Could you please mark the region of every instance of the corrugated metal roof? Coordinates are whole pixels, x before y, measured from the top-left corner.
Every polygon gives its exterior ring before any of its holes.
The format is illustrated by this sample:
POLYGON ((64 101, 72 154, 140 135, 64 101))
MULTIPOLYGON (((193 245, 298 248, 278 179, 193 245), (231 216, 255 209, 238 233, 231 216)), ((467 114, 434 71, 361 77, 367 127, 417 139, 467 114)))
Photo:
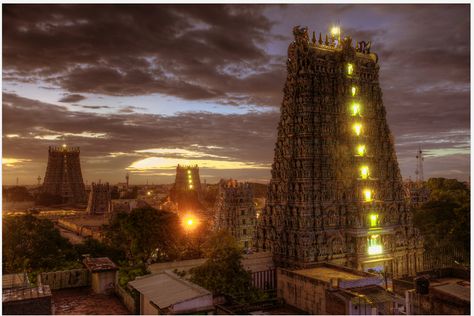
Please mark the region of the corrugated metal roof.
POLYGON ((166 271, 165 272, 137 279, 129 283, 130 286, 134 288, 146 297, 161 309, 167 308, 175 304, 211 294, 212 293, 205 289, 184 280, 180 278, 172 272, 166 271))
POLYGON ((29 286, 29 281, 27 276, 26 273, 19 273, 17 274, 10 274, 2 275, 2 288, 4 289, 8 288, 27 287, 29 286))

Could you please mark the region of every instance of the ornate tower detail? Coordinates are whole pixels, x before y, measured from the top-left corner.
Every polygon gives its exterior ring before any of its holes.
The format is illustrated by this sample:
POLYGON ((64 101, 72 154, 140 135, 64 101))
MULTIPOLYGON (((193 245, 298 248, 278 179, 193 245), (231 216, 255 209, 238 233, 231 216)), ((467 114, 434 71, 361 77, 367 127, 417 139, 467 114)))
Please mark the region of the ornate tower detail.
POLYGON ((361 270, 383 270, 391 272, 395 275, 412 274, 422 269, 422 238, 412 224, 412 214, 405 198, 403 185, 394 148, 394 143, 386 119, 378 77, 379 68, 377 55, 370 52, 370 42, 360 42, 354 48, 350 36, 340 40, 340 34, 333 35, 325 41, 310 42, 306 28, 295 27, 293 31, 295 40, 288 47, 287 75, 272 169, 272 177, 269 187, 267 203, 258 221, 256 246, 260 250, 272 250, 277 265, 288 267, 306 267, 316 262, 327 261, 352 267, 361 270))
POLYGON ((243 248, 252 248, 253 244, 252 240, 254 235, 256 220, 256 211, 253 199, 253 190, 249 183, 239 183, 235 180, 221 180, 219 183, 219 189, 217 199, 215 205, 215 230, 223 229, 228 230, 238 241, 243 248))
POLYGON ((201 208, 199 201, 201 197, 201 185, 199 173, 199 168, 197 165, 191 166, 184 166, 178 165, 176 169, 176 176, 174 185, 170 193, 170 197, 172 202, 177 203, 179 210, 184 210, 184 208, 201 208))
POLYGON ((109 214, 111 211, 111 189, 108 183, 102 184, 99 182, 98 184, 94 183, 91 184, 91 189, 89 197, 87 208, 87 213, 92 215, 103 214, 109 214))
POLYGON ((61 197, 64 203, 84 203, 86 200, 86 196, 84 184, 82 176, 80 161, 80 151, 79 147, 68 147, 64 145, 60 147, 49 147, 48 163, 42 189, 46 193, 61 197))

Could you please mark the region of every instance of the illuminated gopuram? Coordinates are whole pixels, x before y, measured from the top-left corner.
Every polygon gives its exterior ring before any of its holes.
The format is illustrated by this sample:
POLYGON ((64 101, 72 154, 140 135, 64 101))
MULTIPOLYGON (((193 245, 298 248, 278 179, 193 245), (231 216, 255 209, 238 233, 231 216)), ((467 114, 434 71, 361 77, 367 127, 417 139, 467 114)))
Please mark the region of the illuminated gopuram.
POLYGON ((108 182, 104 184, 100 183, 91 183, 91 190, 89 196, 87 208, 87 213, 94 215, 99 215, 110 214, 112 209, 111 198, 111 189, 108 182))
POLYGON ((199 168, 197 165, 191 166, 184 166, 178 165, 176 169, 176 176, 174 185, 170 193, 170 197, 172 202, 177 203, 180 209, 187 208, 194 208, 198 207, 201 196, 201 185, 199 173, 199 168))
POLYGON ((370 43, 361 42, 354 45, 350 36, 341 40, 338 28, 334 29, 334 35, 316 38, 314 32, 311 41, 306 28, 295 27, 293 31, 295 39, 288 48, 287 75, 272 169, 272 174, 266 206, 258 220, 256 247, 260 250, 272 250, 276 265, 284 267, 309 267, 316 262, 329 262, 348 266, 361 270, 385 270, 399 276, 422 270, 423 241, 418 231, 413 228, 411 211, 404 196, 404 190, 395 152, 393 139, 388 126, 378 79, 379 68, 377 55, 370 52, 370 43))
POLYGON ((256 211, 253 199, 253 191, 250 183, 238 183, 237 180, 229 179, 231 180, 220 180, 218 194, 215 205, 215 229, 218 230, 222 229, 226 230, 233 236, 245 250, 253 246, 253 239, 256 222, 256 211))
POLYGON ((56 196, 60 196, 63 203, 84 203, 86 200, 86 196, 84 184, 82 176, 80 161, 80 151, 79 147, 69 147, 65 145, 59 147, 50 146, 49 149, 48 163, 42 189, 43 192, 56 196))

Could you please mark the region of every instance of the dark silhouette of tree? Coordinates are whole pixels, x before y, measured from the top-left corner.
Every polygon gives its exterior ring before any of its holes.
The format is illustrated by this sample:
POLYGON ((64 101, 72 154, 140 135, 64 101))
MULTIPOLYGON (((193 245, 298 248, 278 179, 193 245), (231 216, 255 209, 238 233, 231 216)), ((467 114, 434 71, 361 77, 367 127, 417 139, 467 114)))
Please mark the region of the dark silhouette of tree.
POLYGON ((203 265, 190 269, 191 281, 207 289, 217 295, 223 294, 229 295, 235 299, 244 302, 252 301, 259 297, 259 292, 252 285, 250 272, 244 269, 241 263, 242 255, 242 250, 235 239, 227 231, 219 231, 210 237, 204 248, 205 255, 208 259, 203 265))
POLYGON ((425 249, 447 247, 455 247, 469 252, 470 248, 470 191, 464 184, 454 179, 432 178, 427 181, 426 185, 430 192, 429 200, 414 210, 414 225, 419 228, 425 239, 425 249))
POLYGON ((29 201, 33 201, 33 197, 29 192, 27 188, 23 186, 13 186, 15 187, 3 188, 2 191, 4 201, 16 202, 29 201))
POLYGON ((109 225, 104 226, 104 233, 108 244, 114 248, 119 249, 123 252, 131 265, 136 265, 142 263, 158 262, 173 259, 176 253, 176 245, 177 239, 181 231, 178 218, 176 214, 169 212, 162 211, 151 208, 142 208, 133 210, 130 214, 122 212, 116 214, 112 219, 109 225))
POLYGON ((81 263, 74 248, 69 241, 61 236, 59 232, 49 220, 43 219, 39 219, 31 215, 23 215, 25 216, 3 217, 3 229, 2 233, 3 241, 2 245, 3 255, 2 265, 3 267, 3 273, 11 273, 25 271, 29 272, 38 270, 49 271, 72 267, 80 267, 81 263))

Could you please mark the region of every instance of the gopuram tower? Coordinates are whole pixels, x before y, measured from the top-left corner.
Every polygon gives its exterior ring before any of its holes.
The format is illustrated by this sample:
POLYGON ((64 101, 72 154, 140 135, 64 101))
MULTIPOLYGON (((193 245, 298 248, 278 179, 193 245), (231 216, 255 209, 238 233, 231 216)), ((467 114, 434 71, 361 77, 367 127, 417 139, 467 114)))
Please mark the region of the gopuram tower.
POLYGON ((85 188, 82 176, 80 161, 80 151, 79 147, 68 147, 64 145, 60 147, 49 147, 48 163, 42 189, 43 192, 62 197, 62 203, 84 203, 86 200, 85 188))
POLYGON ((201 191, 201 185, 199 173, 199 169, 198 165, 190 166, 184 166, 178 165, 176 169, 176 176, 174 185, 170 191, 170 195, 171 201, 177 204, 180 210, 191 209, 198 209, 202 208, 200 201, 202 192, 201 191))
POLYGON ((300 268, 308 267, 317 262, 328 262, 344 265, 360 270, 382 270, 390 272, 395 276, 412 275, 422 269, 423 240, 418 231, 412 227, 412 214, 405 199, 402 179, 396 157, 393 140, 387 123, 378 76, 379 67, 377 55, 370 52, 370 43, 361 42, 354 45, 350 37, 341 40, 337 30, 323 41, 321 33, 317 41, 315 34, 309 39, 307 28, 295 27, 293 31, 295 40, 288 47, 287 73, 277 138, 266 206, 259 218, 256 239, 257 250, 272 250, 276 266, 300 268))

